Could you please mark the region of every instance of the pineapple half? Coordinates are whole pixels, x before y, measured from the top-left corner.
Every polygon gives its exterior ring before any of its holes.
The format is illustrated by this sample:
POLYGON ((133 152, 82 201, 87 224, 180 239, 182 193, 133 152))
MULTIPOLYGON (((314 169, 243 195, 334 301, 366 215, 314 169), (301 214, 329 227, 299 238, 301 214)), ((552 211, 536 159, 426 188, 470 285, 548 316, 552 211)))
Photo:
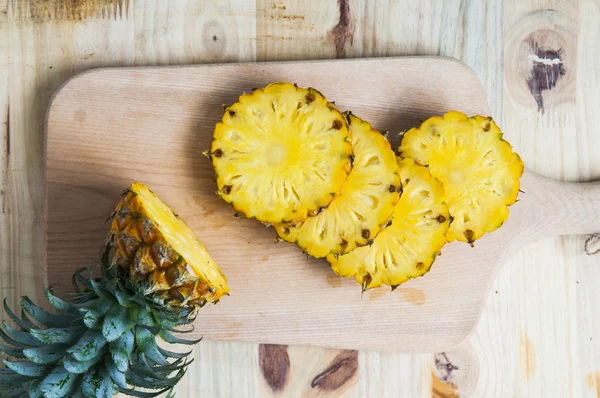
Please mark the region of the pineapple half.
POLYGON ((301 220, 325 207, 341 189, 351 168, 351 144, 347 127, 340 112, 319 92, 312 88, 301 88, 289 83, 272 83, 264 88, 255 90, 250 94, 243 94, 236 103, 227 108, 221 122, 216 125, 210 156, 213 162, 218 190, 217 194, 233 206, 240 215, 270 224, 301 220))
POLYGON ((333 254, 326 256, 334 272, 343 277, 354 277, 357 282, 362 285, 363 291, 386 284, 394 288, 407 280, 421 276, 428 272, 446 241, 445 235, 448 229, 449 221, 448 209, 444 202, 445 194, 441 183, 430 174, 427 168, 416 163, 411 159, 397 158, 402 188, 400 199, 395 206, 390 225, 382 230, 370 246, 360 247, 346 254, 337 256, 333 254))
POLYGON ((370 243, 389 220, 399 199, 400 181, 395 155, 386 137, 376 130, 369 123, 347 112, 345 116, 352 140, 354 157, 353 166, 342 192, 320 213, 296 224, 276 224, 275 229, 282 239, 296 244, 310 255, 317 258, 325 257, 329 254, 343 254, 370 243))
POLYGON ((446 200, 452 220, 447 236, 448 241, 464 241, 471 244, 487 232, 492 232, 501 226, 508 217, 508 206, 515 203, 519 190, 519 179, 523 173, 523 163, 518 154, 513 152, 509 143, 502 138, 502 133, 492 118, 479 116, 469 117, 459 112, 448 112, 442 117, 433 117, 427 120, 418 128, 409 129, 403 136, 399 150, 402 156, 414 158, 416 162, 428 166, 432 175, 441 181, 447 194, 446 200))
POLYGON ((125 193, 112 217, 112 222, 106 245, 101 256, 101 277, 93 277, 93 268, 77 270, 73 276, 74 295, 67 302, 55 296, 50 287, 45 294, 56 313, 43 310, 26 297, 22 297, 20 317, 12 311, 4 301, 4 310, 18 328, 12 327, 4 322, 0 331, 0 338, 7 344, 0 344, 0 351, 13 359, 3 361, 8 369, 0 369, 0 397, 109 397, 119 392, 138 397, 152 397, 167 393, 172 396, 174 387, 183 376, 189 363, 188 353, 173 352, 156 343, 157 336, 166 343, 192 345, 200 340, 187 340, 176 336, 181 326, 190 325, 195 318, 196 310, 207 302, 215 302, 229 291, 226 281, 204 246, 187 226, 158 197, 142 184, 134 183, 125 193))
POLYGON ((203 244, 183 221, 145 185, 135 182, 124 194, 113 215, 109 236, 110 243, 114 248, 113 264, 129 270, 131 279, 145 288, 145 293, 161 297, 175 305, 188 304, 203 304, 217 300, 229 291, 225 278, 203 244))

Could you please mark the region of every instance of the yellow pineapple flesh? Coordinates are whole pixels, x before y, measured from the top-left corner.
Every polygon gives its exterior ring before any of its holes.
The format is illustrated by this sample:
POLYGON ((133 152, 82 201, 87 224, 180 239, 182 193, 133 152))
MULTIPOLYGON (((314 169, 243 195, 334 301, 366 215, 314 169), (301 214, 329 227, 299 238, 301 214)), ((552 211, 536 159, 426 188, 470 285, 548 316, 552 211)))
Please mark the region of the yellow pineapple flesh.
POLYGON ((414 158, 416 162, 428 166, 432 175, 441 181, 447 194, 446 200, 452 220, 447 236, 448 241, 465 241, 471 244, 485 233, 491 232, 500 227, 508 217, 508 206, 515 203, 519 190, 519 179, 523 173, 523 163, 518 154, 513 152, 509 143, 502 138, 502 133, 492 118, 479 116, 469 117, 459 112, 448 112, 442 117, 433 117, 425 121, 420 127, 409 130, 403 136, 399 151, 402 156, 414 158))
POLYGON ((445 243, 449 222, 448 209, 444 202, 445 198, 444 189, 439 181, 431 176, 427 168, 416 163, 411 159, 397 158, 402 189, 400 199, 395 206, 390 225, 383 229, 369 246, 360 247, 346 254, 337 256, 333 254, 326 256, 334 272, 343 277, 354 277, 364 290, 380 286, 384 284, 394 287, 410 279, 421 276, 429 271, 436 257, 445 243))
POLYGON ((275 83, 241 96, 237 102, 227 108, 221 122, 216 125, 210 154, 215 171, 219 196, 232 205, 239 215, 271 224, 301 220, 327 206, 342 187, 350 170, 351 144, 347 127, 340 112, 317 90, 301 88, 289 83, 275 83))
POLYGON ((130 271, 130 276, 133 281, 145 284, 146 292, 161 295, 174 304, 201 304, 215 301, 229 292, 226 280, 204 245, 184 222, 144 184, 135 182, 126 190, 113 215, 108 239, 114 249, 112 263, 130 271))
POLYGON ((282 239, 296 244, 310 255, 319 258, 332 254, 343 254, 372 242, 379 232, 388 222, 394 210, 394 206, 399 199, 400 181, 395 155, 387 139, 367 122, 347 112, 345 116, 348 125, 353 147, 354 160, 352 169, 340 195, 333 200, 328 207, 318 214, 296 224, 288 223, 276 224, 275 229, 282 239))

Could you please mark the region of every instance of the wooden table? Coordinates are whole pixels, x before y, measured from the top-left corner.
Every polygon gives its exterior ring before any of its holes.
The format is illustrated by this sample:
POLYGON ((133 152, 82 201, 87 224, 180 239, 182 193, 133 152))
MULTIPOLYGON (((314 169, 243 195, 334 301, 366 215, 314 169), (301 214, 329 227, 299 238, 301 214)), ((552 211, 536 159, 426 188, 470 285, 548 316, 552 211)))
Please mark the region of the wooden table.
MULTIPOLYGON (((475 70, 486 88, 493 115, 530 170, 563 180, 591 180, 600 177, 600 3, 596 0, 479 0, 382 1, 330 0, 310 3, 302 0, 211 1, 157 0, 0 0, 0 295, 14 305, 25 294, 42 302, 43 281, 43 127, 46 108, 53 93, 66 79, 86 69, 107 66, 162 65, 221 62, 416 55, 442 55, 460 59, 475 70)), ((585 237, 564 237, 545 240, 526 248, 511 260, 499 274, 474 334, 459 347, 445 353, 412 355, 204 341, 195 350, 196 360, 178 388, 178 396, 201 397, 339 396, 350 397, 600 397, 600 294, 600 257, 587 256, 583 250, 585 237)))

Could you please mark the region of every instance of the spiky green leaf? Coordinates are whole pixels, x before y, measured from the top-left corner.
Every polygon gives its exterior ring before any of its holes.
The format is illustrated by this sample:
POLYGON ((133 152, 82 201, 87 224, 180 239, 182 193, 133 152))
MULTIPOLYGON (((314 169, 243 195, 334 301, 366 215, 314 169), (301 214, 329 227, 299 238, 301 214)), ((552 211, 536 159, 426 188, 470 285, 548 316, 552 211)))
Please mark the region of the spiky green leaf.
POLYGON ((184 374, 181 370, 177 375, 170 378, 155 378, 141 375, 131 370, 127 374, 127 380, 129 384, 139 387, 154 390, 169 387, 169 388, 174 386, 180 381, 184 374))
POLYGON ((157 325, 153 318, 151 312, 139 306, 135 306, 130 308, 129 313, 130 311, 130 316, 133 321, 137 325, 143 325, 151 327, 157 325))
POLYGON ((22 317, 24 318, 20 318, 15 314, 14 314, 7 304, 7 299, 5 298, 3 303, 5 312, 10 316, 10 317, 22 330, 27 331, 32 327, 34 326, 32 322, 28 320, 26 316, 22 310, 22 317))
POLYGON ((39 377, 47 373, 49 367, 44 365, 31 362, 24 361, 10 362, 12 361, 3 360, 4 364, 10 369, 16 373, 22 376, 33 377, 39 377))
POLYGON ((160 349, 156 344, 155 337, 151 332, 146 329, 141 327, 136 327, 136 344, 140 351, 144 353, 148 358, 157 364, 164 365, 168 364, 164 356, 161 354, 160 349))
POLYGON ((112 396, 113 384, 112 380, 104 368, 100 367, 85 374, 82 379, 81 388, 83 392, 86 396, 98 398, 109 398, 112 396))
POLYGON ((145 308, 148 308, 148 304, 144 295, 142 294, 136 294, 132 296, 131 295, 130 299, 139 305, 145 308))
POLYGON ((15 341, 28 347, 40 347, 43 343, 31 336, 29 332, 18 331, 10 327, 7 323, 3 321, 2 326, 4 330, 8 336, 15 341))
POLYGON ((188 329, 182 329, 178 327, 184 325, 177 325, 173 323, 169 322, 164 322, 166 321, 162 320, 159 322, 160 330, 166 330, 172 332, 174 332, 180 334, 185 334, 190 333, 194 331, 194 329, 193 325, 188 329))
POLYGON ((45 311, 35 305, 29 298, 25 296, 21 299, 20 303, 24 310, 29 314, 37 321, 44 325, 49 327, 64 328, 71 326, 75 318, 67 315, 52 314, 45 311))
POLYGON ((102 299, 98 299, 88 302, 84 307, 80 308, 81 313, 85 314, 83 320, 85 324, 88 328, 94 328, 99 322, 103 316, 107 313, 113 303, 102 299))
POLYGON ((103 321, 102 332, 107 341, 111 342, 117 339, 126 332, 130 330, 135 325, 129 316, 129 312, 119 305, 121 304, 115 303, 107 313, 103 321))
POLYGON ((78 375, 68 372, 61 363, 54 368, 43 380, 40 385, 40 389, 44 394, 46 398, 59 398, 67 396, 73 389, 78 379, 78 375))
POLYGON ((126 380, 125 373, 120 371, 113 360, 108 359, 106 362, 106 366, 109 374, 113 381, 115 385, 122 389, 126 389, 128 388, 126 380))
POLYGON ((6 346, 8 345, 0 344, 0 352, 4 352, 7 355, 16 358, 25 358, 25 355, 22 353, 22 349, 6 346))
POLYGON ((79 309, 76 305, 63 300, 55 296, 52 291, 52 286, 45 290, 45 295, 48 300, 54 309, 61 313, 67 314, 76 317, 80 317, 79 309))
POLYGON ((21 386, 14 389, 2 391, 2 398, 22 398, 26 396, 29 396, 27 389, 22 386, 21 386))
POLYGON ((31 335, 40 341, 47 344, 62 343, 72 343, 76 342, 86 329, 82 326, 83 327, 63 328, 58 328, 38 329, 32 328, 30 331, 31 335))
POLYGON ((184 358, 188 356, 192 351, 181 353, 174 352, 158 347, 159 350, 162 355, 169 358, 184 358))
POLYGON ((4 330, 0 328, 0 339, 4 340, 7 343, 11 346, 21 349, 28 348, 28 346, 18 342, 10 337, 4 330))
POLYGON ((185 339, 179 338, 174 335, 169 331, 164 329, 159 332, 159 336, 165 341, 172 344, 177 344, 194 345, 198 343, 202 340, 202 337, 198 339, 192 340, 185 339))
POLYGON ((132 353, 134 346, 134 335, 133 330, 125 333, 120 337, 116 340, 110 343, 110 350, 112 358, 118 370, 122 372, 126 372, 129 366, 130 357, 132 353))
POLYGON ((156 378, 160 379, 165 378, 172 374, 174 372, 183 369, 193 362, 193 360, 188 361, 184 361, 184 359, 178 359, 167 365, 154 365, 149 363, 144 354, 140 354, 138 357, 138 361, 132 363, 131 369, 138 374, 145 377, 156 378))
POLYGON ((55 362, 67 355, 66 349, 69 347, 68 344, 64 344, 55 344, 45 345, 41 347, 24 349, 23 352, 24 355, 33 362, 41 364, 47 364, 55 362))
POLYGON ((97 282, 93 280, 89 280, 95 292, 100 298, 110 302, 112 303, 112 302, 116 301, 116 297, 108 290, 104 284, 97 282))
POLYGON ((1 369, 11 373, 5 372, 0 373, 0 391, 11 389, 17 387, 19 387, 30 380, 28 377, 23 376, 19 375, 11 370, 7 369, 1 369))
POLYGON ((130 301, 130 296, 126 293, 120 290, 115 290, 115 295, 119 303, 122 307, 132 307, 136 305, 136 303, 131 300, 130 301))
POLYGON ((88 279, 83 276, 82 273, 88 269, 86 268, 79 268, 79 269, 75 271, 72 277, 72 283, 77 293, 80 293, 86 290, 92 290, 92 286, 88 279), (81 287, 79 286, 81 283, 81 287))
POLYGON ((36 381, 33 381, 23 386, 27 391, 29 398, 44 398, 44 394, 41 390, 40 387, 40 383, 36 381))
POLYGON ((76 391, 68 398, 86 398, 84 394, 81 390, 82 389, 76 389, 76 391))
POLYGON ((135 397, 142 398, 152 398, 157 397, 170 390, 172 388, 166 388, 162 390, 154 392, 137 391, 137 390, 132 389, 128 389, 118 388, 118 391, 124 394, 135 397))
POLYGON ((86 372, 93 366, 99 362, 103 357, 104 354, 109 350, 105 346, 98 354, 97 356, 89 360, 85 361, 77 361, 74 357, 70 356, 65 357, 64 362, 65 369, 72 373, 78 374, 82 374, 86 372))
POLYGON ((101 332, 93 330, 89 330, 82 335, 78 342, 67 350, 77 361, 87 361, 92 359, 98 355, 107 343, 107 342, 101 332))

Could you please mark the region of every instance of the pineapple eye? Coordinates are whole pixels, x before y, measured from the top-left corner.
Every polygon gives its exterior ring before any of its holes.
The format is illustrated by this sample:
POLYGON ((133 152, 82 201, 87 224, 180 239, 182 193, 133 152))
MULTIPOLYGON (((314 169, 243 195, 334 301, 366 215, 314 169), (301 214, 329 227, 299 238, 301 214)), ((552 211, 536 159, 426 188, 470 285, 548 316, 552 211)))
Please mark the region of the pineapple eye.
POLYGON ((464 235, 471 247, 475 247, 474 246, 473 242, 475 241, 475 236, 473 231, 469 229, 467 229, 466 231, 465 229, 464 235))

